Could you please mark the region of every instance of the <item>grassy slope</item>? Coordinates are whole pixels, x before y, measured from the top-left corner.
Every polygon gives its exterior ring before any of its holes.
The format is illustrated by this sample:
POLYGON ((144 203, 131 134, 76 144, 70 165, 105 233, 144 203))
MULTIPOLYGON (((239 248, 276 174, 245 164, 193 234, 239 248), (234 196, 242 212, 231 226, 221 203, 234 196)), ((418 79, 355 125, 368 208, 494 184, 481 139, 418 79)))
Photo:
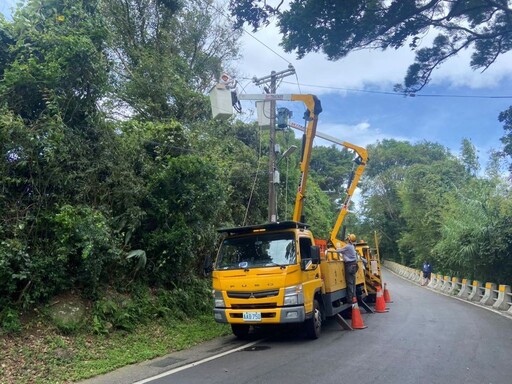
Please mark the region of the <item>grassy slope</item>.
POLYGON ((75 335, 67 336, 60 334, 55 328, 44 323, 35 321, 25 327, 22 333, 18 335, 0 336, 0 384, 23 383, 70 383, 111 371, 120 367, 164 355, 171 352, 188 348, 196 344, 232 332, 228 326, 214 323, 211 314, 194 319, 167 321, 161 321, 142 326, 129 333, 117 331, 105 336, 80 333, 75 335))

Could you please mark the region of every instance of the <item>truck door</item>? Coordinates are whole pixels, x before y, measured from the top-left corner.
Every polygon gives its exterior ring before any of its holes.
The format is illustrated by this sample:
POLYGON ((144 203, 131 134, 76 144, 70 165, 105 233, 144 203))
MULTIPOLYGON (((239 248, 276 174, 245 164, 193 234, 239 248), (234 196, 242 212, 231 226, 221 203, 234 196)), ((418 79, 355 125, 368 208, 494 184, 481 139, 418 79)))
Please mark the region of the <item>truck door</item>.
POLYGON ((303 260, 311 259, 311 249, 312 243, 311 238, 307 237, 299 237, 300 262, 302 273, 302 279, 304 298, 305 310, 307 314, 313 311, 313 304, 314 294, 317 288, 321 287, 320 270, 320 265, 311 265, 307 268, 304 268, 305 264, 303 260))

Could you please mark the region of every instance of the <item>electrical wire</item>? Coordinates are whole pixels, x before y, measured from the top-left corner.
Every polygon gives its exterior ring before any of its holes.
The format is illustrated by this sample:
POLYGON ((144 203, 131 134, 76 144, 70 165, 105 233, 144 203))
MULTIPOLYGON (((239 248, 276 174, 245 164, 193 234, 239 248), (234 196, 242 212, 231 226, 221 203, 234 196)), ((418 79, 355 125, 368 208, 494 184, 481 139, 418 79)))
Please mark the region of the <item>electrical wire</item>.
POLYGON ((295 72, 296 82, 299 90, 299 94, 302 94, 302 90, 301 89, 299 80, 296 70, 295 72))
MULTIPOLYGON (((266 44, 257 38, 252 34, 245 29, 244 28, 240 28, 243 32, 261 44, 277 56, 286 62, 286 63, 291 64, 291 62, 266 44)), ((207 1, 208 5, 210 5, 217 13, 226 18, 229 22, 233 22, 231 18, 223 12, 225 11, 221 9, 220 9, 214 5, 209 1, 207 1)))
MULTIPOLYGON (((312 84, 302 84, 302 86, 315 88, 319 88, 335 90, 340 90, 350 92, 355 92, 368 93, 388 95, 394 96, 409 97, 429 97, 452 98, 463 98, 498 99, 507 99, 512 98, 512 95, 495 96, 485 95, 461 95, 439 94, 427 94, 405 93, 384 91, 368 90, 349 88, 338 87, 318 85, 312 84)), ((295 83, 282 80, 284 81, 281 82, 292 85, 295 85, 295 83)))
POLYGON ((291 62, 278 53, 260 40, 250 33, 243 29, 243 31, 257 41, 268 49, 272 52, 277 56, 289 64, 291 64, 291 62))
MULTIPOLYGON (((354 92, 378 94, 394 96, 411 97, 420 97, 443 98, 463 98, 486 99, 511 99, 512 95, 497 96, 481 95, 461 95, 439 94, 420 94, 409 92, 411 93, 368 90, 338 87, 326 86, 311 84, 302 84, 302 86, 324 89, 340 90, 350 92, 354 92)), ((257 38, 252 34, 243 28, 241 30, 261 44, 270 51, 289 64, 293 64, 290 61, 274 50, 262 41, 257 38)), ((224 11, 209 3, 216 12, 224 17, 229 21, 232 22, 231 18, 223 12, 224 11)), ((297 73, 295 73, 296 77, 296 83, 289 82, 281 80, 282 83, 297 85, 300 93, 302 94, 301 85, 298 78, 297 73)))
POLYGON ((249 197, 244 218, 242 225, 243 226, 247 225, 246 224, 247 219, 250 206, 252 198, 256 185, 258 178, 261 161, 260 162, 262 151, 262 140, 261 129, 260 127, 259 134, 260 138, 258 156, 257 167, 254 180, 253 183, 249 197))

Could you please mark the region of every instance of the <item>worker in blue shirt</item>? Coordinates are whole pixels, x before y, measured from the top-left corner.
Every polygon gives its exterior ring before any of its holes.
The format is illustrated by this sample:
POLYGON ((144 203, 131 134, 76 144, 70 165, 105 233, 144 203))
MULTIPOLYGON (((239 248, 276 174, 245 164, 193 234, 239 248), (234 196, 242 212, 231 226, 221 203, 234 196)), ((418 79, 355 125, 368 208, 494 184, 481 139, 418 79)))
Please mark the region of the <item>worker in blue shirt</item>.
POLYGON ((423 275, 423 277, 421 285, 424 286, 429 284, 431 278, 432 268, 431 264, 427 261, 425 261, 422 269, 423 275))
POLYGON ((348 234, 345 240, 346 244, 344 247, 337 249, 337 252, 343 256, 344 263, 345 267, 345 274, 347 289, 347 303, 352 303, 353 299, 357 293, 355 293, 356 287, 356 274, 358 270, 357 255, 354 244, 353 244, 356 240, 356 236, 353 234, 348 234))

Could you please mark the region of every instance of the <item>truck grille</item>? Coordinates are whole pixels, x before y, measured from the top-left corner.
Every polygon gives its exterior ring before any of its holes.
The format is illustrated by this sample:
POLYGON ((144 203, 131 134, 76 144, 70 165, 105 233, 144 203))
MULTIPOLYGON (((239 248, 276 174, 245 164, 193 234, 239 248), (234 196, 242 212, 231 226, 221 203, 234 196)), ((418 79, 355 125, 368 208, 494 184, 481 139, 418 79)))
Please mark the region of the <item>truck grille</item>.
POLYGON ((260 303, 256 304, 234 304, 230 307, 233 309, 266 309, 275 308, 277 307, 277 303, 260 303))
POLYGON ((264 298, 278 296, 279 292, 279 290, 270 290, 266 291, 246 292, 234 291, 227 291, 227 294, 229 298, 245 299, 260 298, 264 298))

